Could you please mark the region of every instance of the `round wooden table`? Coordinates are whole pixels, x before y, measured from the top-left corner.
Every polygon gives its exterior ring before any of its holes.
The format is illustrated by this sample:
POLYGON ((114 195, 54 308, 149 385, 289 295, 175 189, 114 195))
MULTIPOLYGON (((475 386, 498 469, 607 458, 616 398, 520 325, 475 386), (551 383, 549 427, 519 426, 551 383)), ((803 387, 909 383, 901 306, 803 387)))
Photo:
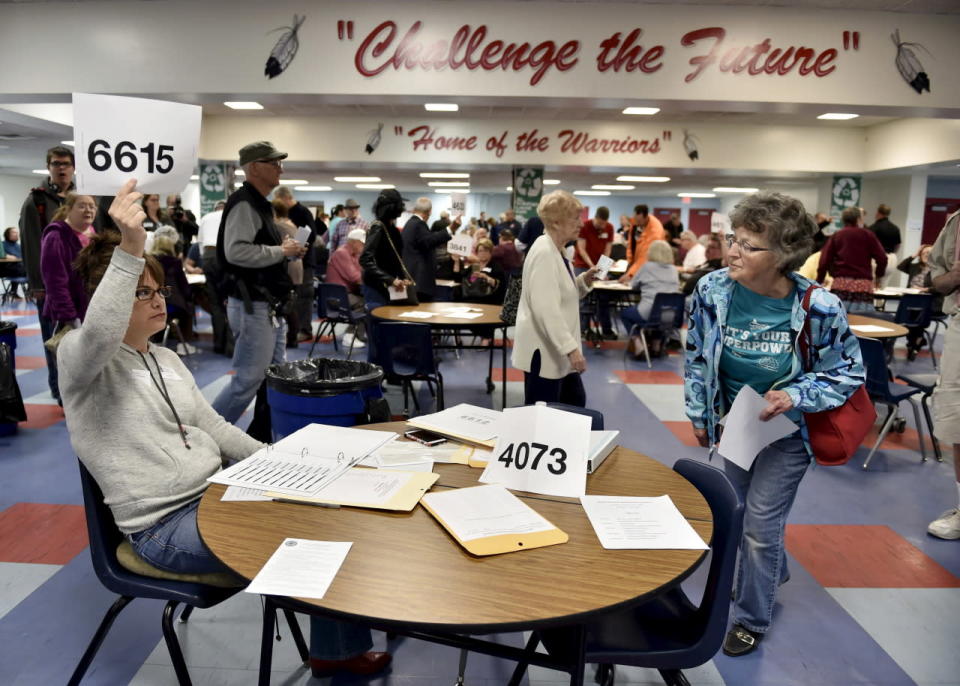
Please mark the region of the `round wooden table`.
POLYGON ((884 331, 861 332, 854 329, 850 329, 859 337, 863 337, 879 339, 889 339, 907 335, 908 329, 903 326, 887 320, 853 314, 849 314, 847 318, 850 326, 869 326, 882 327, 884 331))
MULTIPOLYGON (((607 550, 602 548, 578 500, 518 493, 523 501, 569 535, 569 543, 488 557, 470 556, 420 505, 408 514, 349 508, 333 509, 274 502, 221 502, 224 486, 213 484, 201 500, 198 523, 203 541, 219 559, 241 576, 251 580, 286 537, 354 542, 346 560, 323 599, 296 599, 298 604, 325 615, 361 621, 380 628, 481 634, 578 623, 591 615, 635 604, 679 583, 699 565, 706 552, 697 550, 607 550)), ((705 499, 687 480, 653 459, 619 446, 587 480, 587 494, 650 496, 668 495, 705 541, 712 540, 712 517, 705 499)), ((434 490, 476 485, 481 470, 458 465, 436 463, 434 469, 440 476, 434 490)), ((401 432, 407 426, 400 422, 363 427, 401 432)))
POLYGON ((432 302, 415 305, 386 305, 375 308, 371 313, 373 317, 385 321, 411 323, 426 323, 434 329, 450 330, 473 329, 480 327, 488 327, 503 329, 499 345, 495 336, 491 335, 488 345, 465 345, 461 343, 451 346, 435 344, 435 349, 452 349, 456 350, 473 349, 489 350, 488 376, 486 380, 487 393, 492 393, 494 387, 492 376, 494 349, 501 349, 503 375, 502 390, 502 407, 506 408, 507 326, 501 319, 502 305, 455 302, 432 302), (455 308, 469 308, 482 316, 470 319, 447 316, 442 313, 455 308), (428 318, 405 317, 400 315, 411 312, 428 312, 434 315, 428 318))

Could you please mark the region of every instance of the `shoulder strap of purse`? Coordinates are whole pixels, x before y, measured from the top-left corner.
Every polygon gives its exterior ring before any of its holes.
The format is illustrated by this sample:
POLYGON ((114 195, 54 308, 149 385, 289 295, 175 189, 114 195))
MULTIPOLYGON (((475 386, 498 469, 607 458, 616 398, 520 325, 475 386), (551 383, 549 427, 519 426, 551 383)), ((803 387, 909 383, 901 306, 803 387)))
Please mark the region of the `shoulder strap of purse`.
POLYGON ((812 362, 810 358, 810 341, 811 337, 810 320, 810 302, 813 292, 822 286, 812 284, 807 289, 803 297, 802 306, 805 313, 805 318, 803 327, 800 338, 800 352, 806 372, 812 370, 812 362))
POLYGON ((377 221, 379 222, 383 228, 383 232, 395 255, 407 279, 415 286, 416 282, 410 274, 406 266, 395 245, 389 232, 389 229, 385 223, 377 221))

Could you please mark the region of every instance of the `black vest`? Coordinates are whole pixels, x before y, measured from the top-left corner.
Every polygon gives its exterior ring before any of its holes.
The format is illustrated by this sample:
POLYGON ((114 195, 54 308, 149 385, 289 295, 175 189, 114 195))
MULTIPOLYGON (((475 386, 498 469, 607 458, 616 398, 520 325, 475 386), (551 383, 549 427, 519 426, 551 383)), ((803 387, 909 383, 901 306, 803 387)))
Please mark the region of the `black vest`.
POLYGON ((282 244, 282 238, 274 222, 272 205, 248 182, 244 182, 241 188, 236 191, 228 198, 222 215, 217 238, 217 260, 228 276, 226 287, 227 294, 238 298, 263 301, 286 301, 294 287, 287 270, 287 263, 285 259, 273 265, 261 268, 247 268, 230 263, 225 256, 224 240, 226 221, 231 210, 240 202, 248 202, 260 218, 261 225, 254 238, 254 243, 259 245, 278 246, 282 244))

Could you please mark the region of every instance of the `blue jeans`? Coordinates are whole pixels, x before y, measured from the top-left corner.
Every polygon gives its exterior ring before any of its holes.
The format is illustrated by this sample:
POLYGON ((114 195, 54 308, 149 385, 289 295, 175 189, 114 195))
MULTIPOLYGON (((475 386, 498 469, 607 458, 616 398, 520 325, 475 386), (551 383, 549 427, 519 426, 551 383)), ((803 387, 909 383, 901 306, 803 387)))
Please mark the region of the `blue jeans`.
POLYGON ((365 309, 368 315, 366 322, 367 348, 367 362, 375 362, 376 358, 376 333, 377 319, 369 314, 378 307, 388 304, 386 299, 381 293, 365 284, 361 284, 361 292, 363 297, 365 309))
POLYGON ((792 435, 772 443, 760 452, 749 472, 725 460, 725 472, 739 492, 745 504, 745 510, 733 618, 734 622, 758 633, 766 633, 770 628, 778 586, 789 578, 784 541, 785 525, 800 482, 811 460, 797 431, 792 435))
MULTIPOLYGON (((198 574, 230 572, 203 544, 197 525, 197 509, 201 500, 197 499, 167 515, 157 523, 147 529, 127 536, 135 552, 142 558, 154 566, 171 572, 198 574)), ((338 660, 351 658, 370 650, 373 644, 370 630, 365 626, 312 616, 310 620, 310 655, 315 658, 329 660, 338 660)))
POLYGON ((622 310, 620 314, 621 319, 628 334, 630 331, 633 325, 643 326, 646 322, 644 318, 640 316, 636 306, 630 305, 622 310))
MULTIPOLYGON (((60 396, 58 384, 58 372, 56 354, 52 352, 45 346, 43 346, 44 354, 46 360, 48 373, 48 384, 52 397, 57 400, 60 400, 60 396)), ((45 344, 53 335, 56 322, 46 317, 42 314, 45 298, 38 298, 36 303, 41 333, 41 339, 45 344)))
POLYGON ((254 301, 252 315, 245 312, 243 300, 230 297, 227 302, 227 315, 230 327, 234 334, 234 347, 233 364, 236 374, 231 376, 229 384, 220 392, 212 404, 213 409, 231 423, 236 422, 256 395, 258 389, 265 377, 265 370, 270 364, 285 362, 286 324, 281 317, 278 323, 273 321, 266 302, 254 301))

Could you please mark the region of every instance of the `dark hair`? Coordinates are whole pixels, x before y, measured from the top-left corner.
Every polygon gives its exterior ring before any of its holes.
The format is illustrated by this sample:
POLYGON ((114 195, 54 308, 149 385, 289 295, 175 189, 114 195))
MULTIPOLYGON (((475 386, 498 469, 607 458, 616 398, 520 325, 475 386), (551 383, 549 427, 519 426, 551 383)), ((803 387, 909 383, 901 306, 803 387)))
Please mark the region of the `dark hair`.
POLYGON ((648 205, 644 204, 640 204, 634 207, 634 213, 637 214, 649 215, 649 209, 648 205))
POLYGON ((385 224, 390 224, 402 214, 404 209, 404 204, 399 192, 393 189, 385 189, 379 195, 372 208, 374 216, 385 224))
POLYGON ((46 156, 46 166, 49 166, 53 157, 60 157, 69 156, 72 165, 75 166, 75 156, 73 150, 63 145, 58 145, 48 149, 46 156))
MULTIPOLYGON (((119 231, 108 229, 92 237, 89 244, 82 249, 73 263, 73 267, 86 285, 88 294, 93 294, 103 277, 110 263, 114 251, 120 243, 122 237, 119 231)), ((164 285, 165 279, 163 267, 157 259, 150 255, 144 255, 146 265, 138 283, 143 283, 144 276, 149 273, 156 282, 159 287, 164 285)))
POLYGON ((11 241, 10 237, 10 232, 17 230, 17 228, 15 227, 8 227, 4 232, 3 236, 5 241, 11 241))
POLYGON ((512 231, 508 229, 502 229, 499 234, 499 239, 502 243, 502 241, 512 241, 515 237, 512 231))
POLYGON ((609 210, 606 206, 601 206, 597 208, 595 213, 595 217, 605 221, 609 220, 609 210))
POLYGON ((861 217, 860 207, 846 207, 841 213, 841 220, 844 225, 856 225, 861 217))
POLYGON ((891 213, 891 207, 885 204, 880 204, 877 210, 877 213, 884 217, 888 217, 891 213))
POLYGON ((807 214, 801 202, 793 197, 773 192, 759 192, 746 197, 738 203, 729 216, 733 228, 742 228, 752 233, 766 236, 771 250, 776 257, 779 269, 784 274, 798 269, 810 255, 813 247, 813 237, 818 229, 811 216, 807 214))

